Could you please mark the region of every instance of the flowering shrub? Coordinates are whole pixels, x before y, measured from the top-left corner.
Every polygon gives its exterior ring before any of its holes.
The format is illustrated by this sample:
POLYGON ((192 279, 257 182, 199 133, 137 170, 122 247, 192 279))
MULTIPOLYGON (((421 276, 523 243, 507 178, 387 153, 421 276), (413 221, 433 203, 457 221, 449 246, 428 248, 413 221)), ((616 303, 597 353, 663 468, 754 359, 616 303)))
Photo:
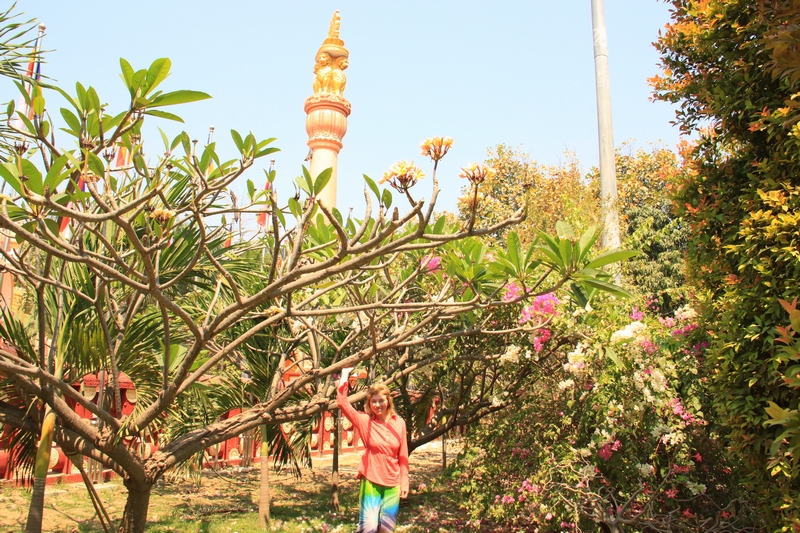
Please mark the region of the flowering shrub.
MULTIPOLYGON (((539 531, 596 531, 599 525, 617 532, 622 524, 663 530, 756 531, 759 524, 737 482, 737 465, 729 464, 717 443, 715 427, 709 421, 702 366, 705 343, 693 322, 694 312, 686 306, 667 318, 655 317, 637 309, 624 313, 612 309, 598 315, 561 316, 564 325, 590 339, 572 344, 558 372, 540 379, 533 388, 527 389, 520 409, 485 422, 468 437, 468 449, 460 464, 461 481, 472 518, 487 519, 509 525, 532 524, 539 531)), ((543 298, 531 313, 534 319, 551 304, 543 298)))

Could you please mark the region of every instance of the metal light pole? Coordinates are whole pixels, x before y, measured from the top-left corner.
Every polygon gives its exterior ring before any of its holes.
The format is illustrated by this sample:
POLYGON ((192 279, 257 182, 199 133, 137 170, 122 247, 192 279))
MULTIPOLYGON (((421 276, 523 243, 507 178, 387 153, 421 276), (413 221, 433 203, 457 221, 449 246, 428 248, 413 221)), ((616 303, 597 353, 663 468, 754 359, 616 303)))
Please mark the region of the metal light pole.
POLYGON ((606 27, 604 13, 603 0, 591 0, 595 67, 599 141, 599 161, 601 184, 601 209, 603 220, 603 232, 601 238, 601 243, 604 248, 618 248, 620 244, 615 163, 615 154, 613 136, 607 41, 606 27))

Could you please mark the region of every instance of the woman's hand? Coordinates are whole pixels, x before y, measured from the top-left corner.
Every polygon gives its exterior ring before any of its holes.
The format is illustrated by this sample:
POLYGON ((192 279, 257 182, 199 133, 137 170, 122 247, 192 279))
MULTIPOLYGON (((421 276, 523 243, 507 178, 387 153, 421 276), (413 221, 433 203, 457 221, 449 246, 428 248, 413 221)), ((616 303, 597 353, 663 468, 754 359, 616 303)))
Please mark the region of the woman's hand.
POLYGON ((407 488, 406 490, 401 489, 399 494, 401 499, 406 499, 408 496, 408 492, 407 488))
POLYGON ((348 368, 343 368, 341 376, 339 382, 339 387, 341 387, 345 384, 347 383, 349 375, 353 370, 353 366, 348 368))

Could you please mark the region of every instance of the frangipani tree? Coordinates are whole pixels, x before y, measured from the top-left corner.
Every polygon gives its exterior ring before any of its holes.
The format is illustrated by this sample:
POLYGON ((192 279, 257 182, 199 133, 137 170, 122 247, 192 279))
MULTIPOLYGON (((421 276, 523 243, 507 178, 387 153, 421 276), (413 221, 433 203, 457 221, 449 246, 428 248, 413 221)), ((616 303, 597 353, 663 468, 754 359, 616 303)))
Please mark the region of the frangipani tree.
MULTIPOLYGON (((78 84, 74 95, 56 87, 37 87, 29 101, 36 114, 19 132, 27 141, 19 144, 14 160, 0 167, 0 173, 13 191, 0 201, 0 228, 15 236, 19 249, 3 253, 6 269, 25 285, 31 305, 6 314, 2 325, 0 421, 25 433, 48 435, 67 452, 95 459, 122 477, 129 494, 119 531, 144 531, 152 485, 167 472, 210 446, 260 426, 306 419, 332 407, 333 377, 341 370, 431 340, 479 334, 493 310, 506 304, 497 296, 509 277, 520 277, 538 260, 556 287, 577 276, 586 284, 603 274, 593 269, 580 271, 589 260, 586 241, 577 255, 571 238, 558 235, 551 243, 570 258, 559 264, 541 250, 530 250, 517 267, 489 269, 486 256, 476 255, 469 264, 448 262, 452 275, 432 294, 419 289, 418 274, 426 268, 419 260, 437 247, 455 247, 473 237, 494 233, 523 219, 524 209, 490 227, 475 227, 476 215, 455 227, 433 217, 437 193, 436 168, 452 140, 432 138, 427 150, 434 166, 430 204, 416 198, 411 191, 423 172, 411 163, 396 164, 383 178, 410 203, 405 215, 392 206, 393 194, 366 177, 364 218, 346 218, 316 201, 331 172, 299 177, 300 195, 281 205, 274 190, 256 193, 251 181, 248 205, 236 206, 227 190, 262 158, 273 152, 272 141, 230 132, 238 152, 234 160, 221 160, 213 143, 197 151, 186 132, 165 141, 162 154, 148 159, 143 151, 142 124, 145 117, 181 120, 161 108, 208 97, 201 92, 158 90, 171 69, 169 59, 158 59, 148 69, 136 70, 121 59, 123 83, 130 94, 130 106, 114 115, 93 88, 78 84), (270 385, 245 412, 219 421, 194 417, 191 423, 175 424, 181 405, 213 375, 216 389, 241 388, 239 371, 259 364, 270 385), (267 234, 227 245, 223 217, 267 211, 269 221, 267 234), (72 386, 89 371, 109 375, 106 400, 94 404, 72 386), (53 91, 66 98, 67 106, 59 111, 76 145, 67 149, 58 143, 49 111, 53 91), (131 415, 120 414, 122 372, 136 384, 137 403, 131 415), (129 443, 150 434, 159 448, 149 456, 129 443), (77 415, 75 405, 92 414, 98 424, 77 415), (290 369, 300 374, 290 383, 282 378, 290 369), (482 318, 459 322, 466 312, 482 318), (277 339, 271 345, 260 342, 263 336, 277 339)), ((481 182, 479 173, 469 178, 476 192, 481 182)))

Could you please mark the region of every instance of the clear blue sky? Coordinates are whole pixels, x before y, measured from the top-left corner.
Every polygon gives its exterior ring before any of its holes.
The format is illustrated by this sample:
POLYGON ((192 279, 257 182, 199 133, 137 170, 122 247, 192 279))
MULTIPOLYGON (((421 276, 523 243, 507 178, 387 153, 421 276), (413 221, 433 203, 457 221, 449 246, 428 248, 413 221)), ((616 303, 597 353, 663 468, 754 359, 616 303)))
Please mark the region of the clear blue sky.
MULTIPOLYGON (((457 176, 460 166, 484 159, 488 148, 501 143, 520 148, 541 164, 563 162, 565 149, 575 152, 586 171, 598 162, 592 30, 590 0, 450 1, 330 1, 173 0, 121 2, 106 0, 19 0, 18 9, 46 24, 45 48, 51 51, 42 72, 70 90, 76 81, 95 87, 112 112, 126 106, 127 93, 119 78, 119 57, 124 57, 136 68, 146 68, 154 58, 170 57, 174 72, 162 87, 166 90, 190 89, 208 92, 214 99, 169 109, 185 118, 185 125, 148 118, 172 136, 184 129, 203 143, 212 124, 219 150, 226 160, 235 157, 228 130, 251 131, 261 138, 274 137, 282 151, 275 155, 280 194, 285 202, 307 152, 303 102, 312 92, 314 54, 325 37, 333 10, 341 11, 341 36, 351 55, 345 96, 353 106, 339 162, 339 209, 354 207, 358 217, 363 205, 363 172, 377 180, 391 164, 404 158, 423 162, 417 145, 426 137, 443 134, 455 138, 454 148, 441 164, 439 209, 453 209, 463 183, 457 176)), ((605 0, 616 145, 632 140, 637 148, 660 142, 673 149, 679 132, 669 124, 674 112, 668 104, 651 101, 646 79, 657 73, 658 56, 651 44, 669 18, 668 5, 658 0, 605 0)), ((160 135, 146 137, 145 149, 154 154, 161 149, 160 135)), ((430 180, 421 181, 416 195, 430 196, 430 180)), ((264 174, 257 168, 248 175, 261 188, 264 174)), ((4 101, 14 98, 13 87, 3 85, 4 101)), ((47 104, 51 114, 57 114, 56 102, 47 104)), ((65 134, 60 140, 67 147, 72 142, 65 134)))

